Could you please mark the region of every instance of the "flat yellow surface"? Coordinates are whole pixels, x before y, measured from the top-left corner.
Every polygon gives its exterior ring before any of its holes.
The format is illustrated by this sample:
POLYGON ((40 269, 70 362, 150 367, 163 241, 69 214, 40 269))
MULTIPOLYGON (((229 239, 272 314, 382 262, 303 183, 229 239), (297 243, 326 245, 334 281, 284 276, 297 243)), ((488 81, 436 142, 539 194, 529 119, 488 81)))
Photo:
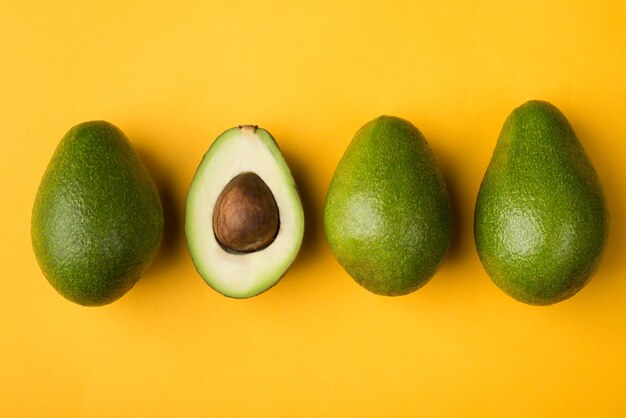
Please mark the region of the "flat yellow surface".
POLYGON ((624 214, 626 209, 626 1, 436 1, 430 2, 298 1, 182 1, 31 2, 3 1, 0 14, 0 193, 0 416, 7 417, 542 417, 617 417, 626 415, 626 242, 624 214), (513 108, 535 97, 553 102, 567 115, 604 183, 612 218, 609 245, 598 274, 576 297, 551 307, 530 307, 512 300, 493 285, 481 267, 473 242, 473 208, 478 188, 504 120, 513 108), (30 213, 37 186, 58 141, 72 125, 91 119, 107 119, 125 132, 143 158, 160 189, 166 216, 165 240, 156 262, 129 293, 108 307, 84 308, 64 300, 44 279, 33 256, 30 241, 30 213), (381 113, 407 117, 425 134, 444 173, 455 214, 454 242, 441 270, 428 285, 407 297, 391 298, 373 296, 355 284, 334 259, 323 237, 322 205, 333 170, 357 128, 381 113), (184 240, 184 208, 187 189, 203 153, 222 131, 241 123, 261 124, 276 137, 300 187, 306 214, 306 238, 296 264, 277 286, 254 299, 230 300, 210 289, 195 271, 184 240))

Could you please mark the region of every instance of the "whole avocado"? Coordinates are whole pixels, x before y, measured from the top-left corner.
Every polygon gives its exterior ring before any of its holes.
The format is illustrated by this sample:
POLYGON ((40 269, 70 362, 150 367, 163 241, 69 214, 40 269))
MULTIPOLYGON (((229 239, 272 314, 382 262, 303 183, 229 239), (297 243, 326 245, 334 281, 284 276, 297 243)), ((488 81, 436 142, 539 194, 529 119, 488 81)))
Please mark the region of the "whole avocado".
POLYGON ((357 132, 337 167, 327 193, 324 211, 324 224, 327 240, 338 261, 357 283, 375 294, 393 296, 408 294, 423 286, 437 271, 449 246, 451 237, 451 209, 444 180, 427 143, 420 131, 408 121, 396 117, 382 116, 367 123, 357 132))
POLYGON ((478 254, 485 269, 495 284, 512 297, 524 303, 535 305, 550 305, 571 297, 586 285, 598 267, 607 240, 609 215, 603 190, 595 170, 565 116, 552 104, 542 101, 529 101, 513 111, 504 124, 493 155, 481 185, 475 208, 475 238, 478 254))
POLYGON ((163 213, 157 190, 142 162, 123 133, 110 123, 103 121, 92 121, 79 124, 70 129, 60 142, 42 178, 35 200, 32 215, 31 231, 34 253, 44 274, 53 287, 67 299, 81 305, 92 306, 108 304, 125 294, 136 282, 153 260, 161 240, 163 228, 163 213))

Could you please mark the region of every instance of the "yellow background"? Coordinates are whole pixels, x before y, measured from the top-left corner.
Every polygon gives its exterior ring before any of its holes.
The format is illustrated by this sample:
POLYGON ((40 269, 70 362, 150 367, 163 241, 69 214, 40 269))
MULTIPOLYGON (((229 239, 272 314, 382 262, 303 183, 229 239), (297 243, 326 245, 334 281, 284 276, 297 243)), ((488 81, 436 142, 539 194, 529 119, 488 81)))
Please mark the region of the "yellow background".
POLYGON ((626 270, 625 265, 626 1, 453 1, 374 3, 362 1, 132 1, 92 2, 3 2, 0 13, 0 232, 0 415, 8 417, 58 416, 63 417, 369 417, 392 416, 457 417, 614 417, 626 415, 626 270), (472 220, 475 197, 504 119, 514 107, 533 98, 549 100, 567 115, 604 183, 612 218, 609 244, 599 272, 589 285, 572 299, 550 307, 528 307, 502 294, 485 275, 474 249, 472 220), (38 183, 58 141, 72 125, 90 119, 109 119, 126 133, 146 163, 160 189, 166 213, 165 240, 157 260, 135 287, 119 301, 101 308, 83 308, 61 298, 44 279, 30 251, 30 212, 38 183), (407 117, 425 134, 444 173, 456 216, 453 244, 442 268, 427 286, 408 296, 396 298, 374 297, 354 283, 333 258, 323 236, 322 205, 333 171, 356 129, 381 113, 407 117), (254 299, 230 300, 210 289, 195 271, 186 247, 183 230, 185 194, 203 153, 223 130, 243 122, 262 125, 276 137, 300 187, 306 214, 306 237, 298 259, 280 284, 254 299))

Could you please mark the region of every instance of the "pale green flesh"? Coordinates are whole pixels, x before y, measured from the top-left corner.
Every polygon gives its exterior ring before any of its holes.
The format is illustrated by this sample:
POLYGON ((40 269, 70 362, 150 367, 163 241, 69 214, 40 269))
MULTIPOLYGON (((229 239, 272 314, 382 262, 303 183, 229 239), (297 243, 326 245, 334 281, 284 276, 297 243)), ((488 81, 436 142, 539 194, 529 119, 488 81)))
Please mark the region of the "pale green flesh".
POLYGON ((213 144, 205 155, 193 179, 187 199, 185 228, 189 250, 197 270, 206 282, 213 288, 224 295, 236 298, 252 297, 268 289, 278 281, 293 262, 298 252, 304 232, 304 216, 296 186, 289 169, 273 139, 268 132, 260 128, 244 127, 230 129, 222 134, 213 144), (224 250, 215 238, 212 222, 214 206, 220 193, 232 179, 243 172, 255 172, 271 190, 278 207, 280 226, 277 236, 269 246, 260 251, 244 254, 233 254, 224 250))

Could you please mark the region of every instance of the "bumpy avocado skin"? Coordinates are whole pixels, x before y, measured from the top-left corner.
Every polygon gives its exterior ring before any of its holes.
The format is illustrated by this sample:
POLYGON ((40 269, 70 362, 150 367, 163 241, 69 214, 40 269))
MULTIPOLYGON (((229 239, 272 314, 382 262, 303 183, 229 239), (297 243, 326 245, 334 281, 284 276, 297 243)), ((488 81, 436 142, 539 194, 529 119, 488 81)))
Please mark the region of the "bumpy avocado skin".
POLYGON ((598 267, 607 240, 609 215, 603 190, 595 170, 566 118, 555 106, 543 101, 530 101, 514 110, 504 124, 493 155, 481 185, 475 208, 475 240, 479 256, 485 269, 495 284, 512 297, 524 303, 535 305, 550 305, 569 298, 585 286, 598 267))
POLYGON ((375 294, 393 296, 408 294, 423 286, 437 271, 449 246, 451 235, 451 209, 444 180, 426 141, 418 129, 406 120, 389 116, 382 116, 364 125, 356 134, 337 167, 327 193, 324 211, 324 223, 327 240, 339 263, 360 285, 375 294))
POLYGON ((157 190, 143 164, 122 132, 110 123, 102 121, 93 121, 80 124, 69 130, 58 146, 42 178, 35 200, 32 215, 31 231, 34 253, 46 278, 59 293, 71 301, 86 306, 94 306, 107 304, 119 298, 133 286, 152 261, 161 241, 163 226, 163 213, 157 190))

